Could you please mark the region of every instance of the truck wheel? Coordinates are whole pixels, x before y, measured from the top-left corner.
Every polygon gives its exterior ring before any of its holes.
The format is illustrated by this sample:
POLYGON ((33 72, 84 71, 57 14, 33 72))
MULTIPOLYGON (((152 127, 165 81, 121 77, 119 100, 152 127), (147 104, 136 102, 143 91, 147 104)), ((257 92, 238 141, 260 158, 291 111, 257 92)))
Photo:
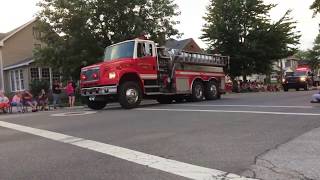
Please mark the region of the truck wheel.
POLYGON ((98 101, 88 101, 88 103, 87 104, 90 109, 96 110, 100 110, 104 108, 105 108, 105 107, 107 103, 106 102, 98 101))
POLYGON ((204 97, 204 88, 203 83, 199 81, 195 81, 193 84, 192 88, 191 101, 194 102, 202 101, 204 97))
POLYGON ((156 100, 161 104, 171 104, 173 100, 173 97, 169 96, 158 96, 156 100))
POLYGON ((207 100, 214 100, 219 99, 219 92, 217 83, 213 81, 209 81, 206 85, 205 88, 204 95, 207 100))
POLYGON ((140 87, 137 83, 132 81, 127 81, 129 82, 124 82, 124 83, 120 85, 119 92, 119 102, 122 107, 126 109, 130 109, 135 108, 141 103, 142 99, 142 92, 140 87))

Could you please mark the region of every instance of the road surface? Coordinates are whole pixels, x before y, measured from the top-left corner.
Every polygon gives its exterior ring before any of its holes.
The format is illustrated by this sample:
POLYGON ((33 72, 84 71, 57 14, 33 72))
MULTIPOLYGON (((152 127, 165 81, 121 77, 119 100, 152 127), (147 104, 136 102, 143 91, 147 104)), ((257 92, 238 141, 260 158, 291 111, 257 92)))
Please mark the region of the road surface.
POLYGON ((320 104, 310 104, 310 98, 314 91, 294 91, 286 93, 255 93, 226 95, 221 100, 179 104, 161 105, 153 101, 147 101, 139 108, 131 110, 123 110, 116 104, 111 104, 104 110, 96 112, 85 109, 64 109, 57 111, 7 115, 0 115, 0 179, 24 180, 53 179, 80 179, 145 180, 216 179, 223 177, 238 177, 235 175, 248 175, 248 171, 255 165, 257 158, 291 141, 308 132, 320 127, 320 104))

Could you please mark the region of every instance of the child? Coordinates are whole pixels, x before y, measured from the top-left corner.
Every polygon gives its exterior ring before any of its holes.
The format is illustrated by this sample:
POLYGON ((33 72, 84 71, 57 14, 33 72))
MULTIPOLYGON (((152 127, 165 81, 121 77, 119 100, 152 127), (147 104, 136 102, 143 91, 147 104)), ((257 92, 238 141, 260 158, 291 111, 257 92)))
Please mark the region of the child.
POLYGON ((38 103, 41 108, 42 112, 43 110, 48 111, 48 96, 44 89, 41 89, 41 91, 38 97, 38 103))
POLYGON ((0 110, 1 110, 5 113, 7 113, 8 108, 10 107, 9 100, 6 96, 5 96, 3 91, 0 91, 0 110))
POLYGON ((13 98, 11 104, 11 105, 16 107, 18 112, 22 112, 22 105, 23 107, 22 102, 22 96, 20 92, 17 92, 13 98))
POLYGON ((73 85, 73 82, 71 81, 69 81, 66 88, 66 92, 68 96, 69 102, 69 107, 73 107, 75 102, 75 89, 73 85))

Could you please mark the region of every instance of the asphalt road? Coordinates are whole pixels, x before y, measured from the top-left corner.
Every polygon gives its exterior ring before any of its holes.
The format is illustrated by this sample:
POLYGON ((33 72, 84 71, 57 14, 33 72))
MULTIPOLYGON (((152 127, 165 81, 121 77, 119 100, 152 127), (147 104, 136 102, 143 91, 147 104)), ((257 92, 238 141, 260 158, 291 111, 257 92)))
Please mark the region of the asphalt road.
POLYGON ((30 113, 21 115, 0 115, 0 179, 5 180, 57 179, 61 180, 68 179, 86 180, 91 179, 136 180, 189 179, 171 172, 183 172, 187 168, 181 166, 173 168, 169 165, 165 167, 152 166, 152 164, 144 165, 139 164, 140 160, 127 161, 131 156, 131 150, 166 159, 174 160, 180 162, 230 173, 240 174, 254 164, 256 157, 313 129, 320 127, 320 104, 309 104, 310 98, 314 91, 293 92, 238 94, 224 96, 221 100, 167 105, 160 105, 152 101, 145 102, 140 108, 131 110, 124 110, 114 103, 104 110, 85 115, 70 114, 62 117, 52 115, 69 111, 81 113, 88 110, 80 109, 69 110, 67 109, 51 112, 30 113), (94 145, 88 146, 80 144, 53 139, 57 136, 46 132, 53 132, 93 141, 117 147, 126 148, 123 153, 118 151, 113 155, 99 152, 99 148, 94 145), (10 122, 10 127, 2 127, 1 122, 10 122), (42 133, 26 127, 30 127, 47 131, 42 133), (32 134, 23 132, 23 128, 32 134), (14 127, 18 124, 24 127, 14 127))

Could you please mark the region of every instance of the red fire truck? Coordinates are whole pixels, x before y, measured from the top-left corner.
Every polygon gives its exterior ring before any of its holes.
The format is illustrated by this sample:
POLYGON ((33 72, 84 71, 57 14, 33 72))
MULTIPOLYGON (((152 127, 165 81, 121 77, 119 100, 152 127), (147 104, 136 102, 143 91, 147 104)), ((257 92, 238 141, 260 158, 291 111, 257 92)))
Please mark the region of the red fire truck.
POLYGON ((174 102, 193 101, 212 100, 220 98, 225 92, 225 77, 224 68, 228 66, 229 57, 225 56, 188 52, 177 50, 170 50, 163 47, 157 47, 153 41, 138 39, 134 39, 113 45, 106 48, 105 53, 104 62, 86 67, 82 68, 80 77, 81 93, 85 100, 89 108, 97 110, 102 109, 110 102, 114 102, 118 101, 122 107, 128 109, 137 107, 141 102, 143 98, 147 98, 156 99, 159 103, 168 104, 174 102))

